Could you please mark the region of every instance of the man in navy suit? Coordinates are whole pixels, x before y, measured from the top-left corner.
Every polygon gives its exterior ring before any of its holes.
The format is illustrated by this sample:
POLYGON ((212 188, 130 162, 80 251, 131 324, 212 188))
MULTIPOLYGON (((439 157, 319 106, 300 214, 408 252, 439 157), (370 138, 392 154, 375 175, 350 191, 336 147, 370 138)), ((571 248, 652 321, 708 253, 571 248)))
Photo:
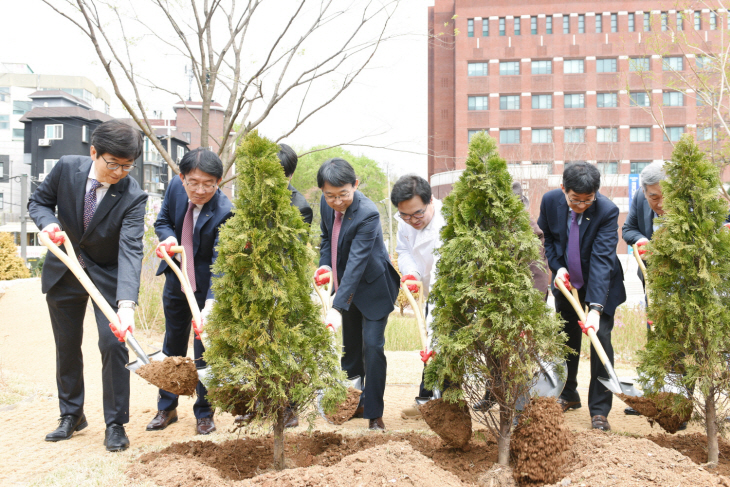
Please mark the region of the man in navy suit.
MULTIPOLYGON (((546 254, 549 266, 555 278, 563 280, 569 290, 571 285, 578 290, 581 307, 590 307, 585 326, 593 327, 609 359, 613 364, 613 350, 611 339, 615 309, 626 300, 622 269, 616 253, 618 241, 618 207, 606 197, 598 193, 600 186, 600 173, 596 167, 584 162, 576 162, 565 167, 561 189, 551 190, 543 196, 538 223, 544 233, 546 254)), ((564 330, 568 336, 568 346, 576 353, 569 355, 567 362, 568 375, 565 387, 558 401, 564 411, 581 407, 580 397, 577 391, 577 375, 582 334, 577 315, 568 300, 553 286, 556 310, 566 322, 564 330)), ((606 431, 611 429, 607 419, 612 403, 612 393, 597 381, 597 377, 608 377, 605 368, 591 346, 591 377, 588 399, 593 428, 606 431)))
POLYGON ((336 297, 326 319, 326 325, 334 332, 342 325, 344 353, 340 364, 350 377, 361 376, 366 380, 360 406, 354 416, 369 419, 369 429, 383 431, 385 427, 382 419, 384 407, 383 398, 385 387, 387 365, 384 350, 384 331, 399 291, 399 275, 392 265, 383 240, 379 212, 374 203, 357 190, 359 182, 351 165, 343 159, 336 158, 324 161, 317 174, 317 185, 323 192, 320 203, 321 229, 320 266, 314 275, 318 282, 321 274, 332 271, 336 297))
MULTIPOLYGON (((218 189, 223 173, 223 164, 215 153, 207 149, 199 148, 185 154, 179 165, 181 177, 171 180, 155 225, 155 230, 160 241, 158 252, 170 251, 170 247, 180 245, 185 247, 188 269, 181 268, 181 272, 186 272, 193 287, 196 300, 201 312, 202 323, 198 325, 202 328, 215 300, 211 288, 211 267, 216 260, 219 229, 231 215, 231 201, 218 189)), ((192 314, 178 278, 163 259, 156 275, 164 273, 166 278, 163 297, 166 326, 163 351, 167 356, 186 356, 191 327, 192 314)), ((178 396, 167 391, 159 390, 157 413, 146 429, 150 431, 158 431, 177 421, 178 396)), ((200 381, 196 388, 197 399, 193 407, 197 423, 196 430, 198 434, 208 434, 214 431, 213 410, 206 398, 207 390, 200 381)), ((205 348, 200 340, 194 340, 194 358, 198 367, 205 366, 202 356, 205 348)))

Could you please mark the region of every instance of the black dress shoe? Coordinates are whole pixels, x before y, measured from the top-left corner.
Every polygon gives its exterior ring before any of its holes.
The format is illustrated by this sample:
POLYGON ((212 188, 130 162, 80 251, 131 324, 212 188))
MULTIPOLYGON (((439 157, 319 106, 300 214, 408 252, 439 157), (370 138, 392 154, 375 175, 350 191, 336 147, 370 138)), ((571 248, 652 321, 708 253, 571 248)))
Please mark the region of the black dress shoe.
POLYGON ((59 420, 59 424, 56 430, 46 435, 45 440, 48 441, 55 442, 70 439, 74 431, 80 431, 87 427, 88 425, 85 415, 79 417, 72 415, 63 415, 59 420))
POLYGON ((146 431, 160 431, 165 429, 169 425, 178 421, 178 416, 175 408, 170 411, 158 410, 155 416, 151 422, 146 426, 146 431))
POLYGON ((385 426, 382 417, 378 418, 372 419, 369 420, 369 430, 380 431, 385 431, 385 426))
POLYGON ((489 411, 495 403, 490 399, 484 399, 477 401, 472 407, 474 411, 483 412, 489 411))
POLYGON ((297 427, 299 424, 298 420, 298 416, 293 408, 287 407, 284 412, 284 428, 290 428, 297 427))
POLYGON ((582 407, 581 402, 579 401, 568 401, 562 398, 557 398, 557 402, 561 407, 563 412, 565 412, 570 409, 578 409, 582 407))
POLYGON ((638 411, 631 407, 627 407, 626 409, 625 407, 624 413, 627 415, 635 415, 639 416, 642 414, 638 412, 638 411))
POLYGON ((207 417, 205 418, 198 418, 196 426, 196 433, 202 435, 206 435, 216 431, 216 427, 212 417, 207 417))
POLYGON ((598 429, 604 431, 610 431, 611 429, 606 417, 601 415, 597 415, 592 417, 592 429, 598 429))
POLYGON ((106 427, 104 443, 107 451, 114 452, 126 450, 129 446, 130 443, 123 426, 115 423, 113 423, 106 427))
POLYGON ((678 427, 678 431, 683 431, 687 429, 688 422, 684 422, 678 427))

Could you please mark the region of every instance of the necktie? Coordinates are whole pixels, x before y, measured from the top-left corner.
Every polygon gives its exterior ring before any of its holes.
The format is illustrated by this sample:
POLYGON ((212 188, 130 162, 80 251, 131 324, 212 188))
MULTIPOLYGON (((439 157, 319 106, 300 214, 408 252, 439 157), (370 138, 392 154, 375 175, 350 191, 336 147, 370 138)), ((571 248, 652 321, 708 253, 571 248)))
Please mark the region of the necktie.
POLYGON ((337 291, 338 287, 337 268, 337 251, 339 235, 341 227, 342 221, 343 213, 335 211, 335 218, 332 230, 331 245, 331 256, 332 260, 331 264, 335 291, 337 291))
MULTIPOLYGON (((102 183, 92 178, 92 184, 90 189, 86 194, 84 198, 83 225, 85 232, 89 224, 92 219, 96 209, 97 196, 96 192, 98 188, 102 186, 102 183)), ((77 257, 82 268, 86 268, 85 264, 80 254, 77 257)))
POLYGON ((584 285, 581 265, 580 248, 580 241, 579 228, 577 214, 573 211, 571 211, 571 222, 568 246, 568 269, 571 284, 574 288, 579 289, 584 285))
POLYGON ((190 202, 184 219, 181 238, 182 245, 185 251, 186 259, 186 271, 192 290, 196 292, 196 284, 194 266, 194 257, 193 234, 194 230, 193 217, 193 213, 196 206, 194 203, 190 202))

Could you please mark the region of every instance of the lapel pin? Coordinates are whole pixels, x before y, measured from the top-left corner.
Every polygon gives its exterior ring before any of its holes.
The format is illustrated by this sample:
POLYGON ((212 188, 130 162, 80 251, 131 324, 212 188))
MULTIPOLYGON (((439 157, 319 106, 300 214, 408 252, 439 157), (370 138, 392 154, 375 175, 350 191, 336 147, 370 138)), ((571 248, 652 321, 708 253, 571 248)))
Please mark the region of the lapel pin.
POLYGON ((111 196, 114 197, 117 195, 113 193, 112 192, 111 196))
POLYGON ((590 218, 586 218, 587 221, 590 221, 590 218))

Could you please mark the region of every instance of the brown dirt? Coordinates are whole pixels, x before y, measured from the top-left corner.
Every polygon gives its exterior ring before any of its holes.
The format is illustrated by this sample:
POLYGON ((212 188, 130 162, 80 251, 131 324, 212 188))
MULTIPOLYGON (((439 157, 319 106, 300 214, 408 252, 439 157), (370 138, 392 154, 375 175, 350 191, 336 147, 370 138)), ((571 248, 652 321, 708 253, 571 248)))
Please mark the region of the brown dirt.
POLYGON ((424 420, 432 430, 436 433, 448 444, 456 448, 463 448, 468 444, 472 434, 472 423, 467 404, 455 404, 447 402, 441 398, 435 400, 429 401, 419 408, 424 420))
POLYGON ((179 395, 183 395, 190 396, 194 394, 198 381, 198 377, 194 361, 188 357, 167 357, 161 362, 152 362, 141 367, 137 370, 137 374, 152 384, 166 391, 179 395))
POLYGON ((564 466, 568 460, 568 452, 572 443, 572 435, 565 423, 561 408, 554 398, 542 398, 538 397, 531 400, 521 416, 517 427, 513 432, 510 445, 513 461, 514 478, 520 485, 549 483, 558 481, 562 478, 564 466))
MULTIPOLYGON (((659 434, 647 436, 647 439, 665 448, 673 449, 687 456, 695 463, 699 465, 707 463, 707 439, 706 435, 699 433, 683 435, 675 435, 659 434)), ((730 443, 721 438, 718 438, 719 446, 719 460, 717 468, 712 471, 721 475, 730 476, 730 443)))
POLYGON ((673 434, 677 432, 682 423, 689 421, 691 417, 691 406, 687 407, 683 414, 678 414, 673 411, 672 406, 674 401, 679 395, 671 393, 662 392, 652 396, 634 397, 621 394, 617 394, 621 399, 647 418, 652 427, 655 422, 667 432, 673 434))
POLYGON ((518 485, 514 478, 513 470, 511 467, 495 464, 486 474, 479 479, 479 485, 489 487, 517 487, 518 485))
POLYGON ((354 388, 350 387, 347 392, 347 397, 344 403, 339 406, 336 412, 330 415, 326 415, 326 417, 333 425, 341 425, 351 419, 358 407, 362 392, 354 388))

